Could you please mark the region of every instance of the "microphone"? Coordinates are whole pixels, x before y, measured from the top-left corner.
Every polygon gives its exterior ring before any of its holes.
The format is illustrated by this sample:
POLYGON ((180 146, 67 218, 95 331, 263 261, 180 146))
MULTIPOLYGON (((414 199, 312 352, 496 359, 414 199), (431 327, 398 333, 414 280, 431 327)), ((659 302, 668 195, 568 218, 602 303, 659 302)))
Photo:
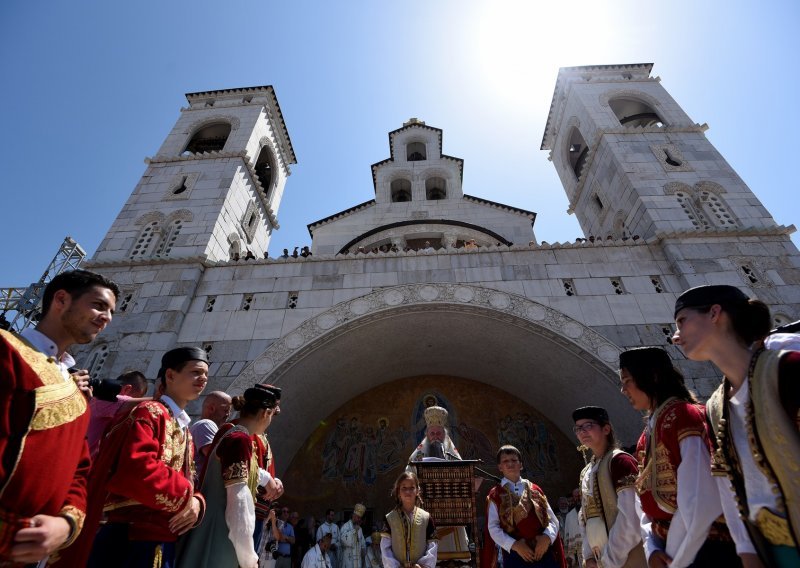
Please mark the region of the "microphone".
POLYGON ((435 441, 430 444, 431 449, 432 457, 443 459, 445 458, 442 442, 435 441))
POLYGON ((452 458, 453 460, 462 461, 462 458, 448 451, 443 452, 449 457, 447 458, 452 458))

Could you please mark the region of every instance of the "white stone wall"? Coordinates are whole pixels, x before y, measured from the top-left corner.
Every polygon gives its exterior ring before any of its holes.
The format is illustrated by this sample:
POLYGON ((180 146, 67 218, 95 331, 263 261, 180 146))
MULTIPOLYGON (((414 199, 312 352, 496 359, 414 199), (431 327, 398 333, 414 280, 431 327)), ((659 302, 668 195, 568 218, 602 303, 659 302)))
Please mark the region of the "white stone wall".
MULTIPOLYGON (((132 291, 134 298, 125 311, 119 313, 100 339, 112 347, 104 372, 112 376, 136 367, 155 377, 161 353, 177 344, 211 346, 213 388, 224 389, 233 382, 241 370, 272 344, 302 324, 345 301, 361 297, 379 288, 422 283, 465 283, 514 294, 552 308, 597 331, 620 348, 657 344, 669 350, 701 396, 707 396, 719 378, 710 365, 687 362, 669 342, 675 296, 689 287, 706 283, 737 285, 770 304, 773 310, 800 319, 800 254, 786 236, 744 238, 695 238, 645 244, 615 241, 565 245, 499 247, 474 251, 461 249, 431 253, 407 253, 232 262, 206 267, 196 263, 133 263, 129 266, 95 264, 91 267, 120 283, 124 293, 132 291), (296 296, 295 307, 290 307, 290 295, 296 296)), ((80 350, 85 355, 93 346, 80 350)))
MULTIPOLYGON (((377 203, 355 212, 313 228, 313 242, 312 253, 317 254, 336 254, 349 242, 356 237, 374 228, 394 223, 418 219, 432 220, 443 219, 453 220, 480 226, 495 232, 514 244, 526 244, 535 239, 530 218, 524 214, 497 207, 471 201, 462 197, 458 199, 450 199, 434 201, 428 200, 397 203, 377 203)), ((426 232, 430 229, 424 225, 412 227, 400 227, 396 230, 410 236, 426 232)), ((467 235, 469 230, 452 225, 449 229, 457 233, 467 235)))

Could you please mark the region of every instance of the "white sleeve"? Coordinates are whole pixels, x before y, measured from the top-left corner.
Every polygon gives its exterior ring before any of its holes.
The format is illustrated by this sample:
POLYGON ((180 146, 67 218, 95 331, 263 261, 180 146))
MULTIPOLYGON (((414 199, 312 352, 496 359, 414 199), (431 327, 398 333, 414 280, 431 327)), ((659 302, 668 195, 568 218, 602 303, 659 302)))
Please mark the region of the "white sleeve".
POLYGON ((733 489, 727 476, 714 476, 719 492, 720 499, 727 526, 736 545, 737 554, 756 553, 746 528, 740 516, 733 489))
POLYGON ((543 532, 550 540, 551 546, 559 534, 559 522, 548 502, 547 508, 548 520, 549 521, 547 527, 545 527, 543 532))
POLYGON ((438 544, 436 540, 429 540, 426 544, 426 549, 425 553, 417 562, 421 567, 426 568, 436 568, 437 556, 438 544))
POLYGON ((253 535, 255 528, 255 512, 253 499, 245 481, 230 485, 226 488, 227 500, 225 518, 229 531, 228 535, 234 547, 239 565, 244 568, 258 568, 258 556, 254 549, 253 535))
POLYGON ((636 512, 639 518, 640 526, 640 531, 644 549, 645 556, 648 561, 653 552, 663 550, 664 543, 652 532, 652 522, 650 518, 642 509, 640 500, 637 494, 635 502, 636 512))
POLYGON ((381 552, 383 564, 385 568, 400 568, 401 565, 399 561, 394 557, 391 544, 391 539, 387 536, 382 536, 380 543, 381 552))
POLYGON ((316 552, 317 548, 316 546, 309 549, 304 555, 301 564, 301 568, 314 568, 314 561, 313 557, 316 557, 316 552))
POLYGON ((488 518, 488 526, 489 534, 496 544, 507 552, 511 552, 511 548, 515 542, 515 539, 503 531, 499 521, 499 517, 497 507, 493 501, 489 501, 488 518))
POLYGON ((258 473, 258 485, 263 487, 273 479, 270 473, 264 469, 259 468, 258 473))
MULTIPOLYGON (((641 536, 639 530, 639 518, 636 511, 636 490, 632 487, 626 487, 617 493, 617 502, 618 514, 608 534, 608 542, 602 553, 601 561, 604 568, 621 568, 626 562, 630 551, 641 542, 641 536)), ((583 548, 585 555, 586 547, 583 548)))
MULTIPOLYGON (((581 537, 581 545, 582 557, 585 559, 589 559, 594 558, 594 554, 590 547, 588 539, 586 534, 586 530, 585 523, 579 522, 580 531, 581 537)), ((637 534, 639 533, 638 520, 637 518, 637 525, 635 528, 637 534)), ((568 552, 568 556, 570 555, 568 552)), ((571 544, 570 549, 571 551, 571 544)))
POLYGON ((716 483, 711 475, 709 449, 700 436, 688 436, 679 442, 681 462, 677 470, 677 509, 670 523, 665 551, 672 559, 672 567, 689 566, 706 539, 710 526, 722 513, 719 494, 716 483))

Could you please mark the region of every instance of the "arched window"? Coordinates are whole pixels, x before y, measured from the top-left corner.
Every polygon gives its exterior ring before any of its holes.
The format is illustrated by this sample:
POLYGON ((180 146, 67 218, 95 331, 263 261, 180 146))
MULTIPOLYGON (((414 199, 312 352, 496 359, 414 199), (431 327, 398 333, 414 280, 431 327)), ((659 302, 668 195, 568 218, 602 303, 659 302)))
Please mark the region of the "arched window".
POLYGON ((276 179, 275 172, 275 161, 270 149, 266 145, 261 148, 255 164, 255 169, 256 175, 262 187, 269 197, 273 183, 276 179))
POLYGON ((224 122, 218 122, 203 127, 194 134, 184 150, 183 154, 193 154, 197 153, 221 151, 223 149, 231 130, 231 124, 224 122))
POLYGON ((664 122, 655 111, 654 109, 647 104, 633 98, 620 97, 609 100, 609 105, 622 125, 626 127, 659 127, 666 126, 664 122))
POLYGON ((426 160, 426 147, 424 143, 420 142, 413 142, 408 144, 406 148, 407 154, 407 161, 421 161, 426 160))
POLYGON ((727 208, 721 198, 715 194, 706 190, 698 191, 698 202, 705 211, 712 222, 717 226, 724 227, 735 226, 736 222, 733 216, 727 208))
POLYGON ((410 181, 403 179, 396 179, 391 184, 391 202, 407 202, 412 200, 411 187, 410 181))
POLYGON ((568 154, 570 166, 575 175, 576 179, 580 179, 582 170, 588 154, 588 147, 583 137, 577 127, 573 127, 569 137, 568 146, 568 154))
POLYGON ((444 179, 435 177, 426 180, 425 187, 426 185, 426 200, 441 200, 446 198, 446 183, 444 179))
POLYGON ((177 219, 173 221, 165 232, 164 236, 160 243, 158 250, 154 256, 161 257, 168 256, 176 242, 178 236, 182 228, 184 221, 181 219, 177 219))
POLYGON ((152 221, 145 226, 134 244, 129 256, 130 259, 147 258, 151 256, 159 237, 160 231, 157 221, 152 221))
POLYGON ((677 200, 695 228, 700 228, 707 229, 710 225, 707 218, 695 207, 691 196, 688 192, 680 191, 675 193, 677 200))
POLYGON ((103 344, 96 347, 89 355, 84 366, 89 372, 90 376, 97 379, 96 375, 99 374, 103 367, 107 358, 109 352, 109 348, 108 344, 103 344))

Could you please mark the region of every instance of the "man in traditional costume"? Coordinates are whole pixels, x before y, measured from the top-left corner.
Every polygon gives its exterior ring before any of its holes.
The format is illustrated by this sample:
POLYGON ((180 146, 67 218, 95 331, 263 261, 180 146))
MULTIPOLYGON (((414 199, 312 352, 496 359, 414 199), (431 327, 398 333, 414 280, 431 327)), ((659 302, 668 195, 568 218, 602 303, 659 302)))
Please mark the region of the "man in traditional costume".
POLYGON ((641 541, 639 518, 636 508, 636 493, 635 484, 638 473, 638 463, 633 456, 616 448, 616 441, 607 411, 601 407, 587 406, 575 410, 572 415, 576 433, 581 444, 592 452, 592 458, 580 474, 581 497, 582 501, 580 521, 582 530, 582 553, 587 566, 607 568, 647 568, 647 563, 641 541))
POLYGON ((328 553, 332 540, 332 535, 329 526, 321 525, 317 533, 318 540, 316 545, 310 549, 304 556, 301 564, 301 568, 333 568, 328 553))
POLYGON ((0 330, 0 400, 2 418, 0 425, 0 566, 8 562, 29 563, 41 561, 59 549, 68 545, 81 533, 86 509, 86 486, 90 465, 86 435, 89 419, 87 401, 68 371, 76 363, 66 350, 72 345, 89 343, 110 323, 119 292, 115 284, 101 276, 84 270, 62 272, 48 284, 44 293, 41 318, 36 328, 28 328, 19 335, 0 330))
POLYGON ((340 552, 339 565, 343 568, 364 568, 363 558, 366 551, 366 544, 361 525, 362 519, 366 511, 364 504, 356 504, 351 519, 340 528, 340 541, 341 545, 340 552))
MULTIPOLYGON (((559 534, 559 523, 540 487, 521 477, 522 463, 520 451, 513 446, 506 445, 500 448, 497 455, 498 468, 504 477, 499 485, 493 486, 487 497, 487 529, 491 538, 502 550, 504 568, 565 568, 563 544, 559 534)), ((483 555, 482 564, 485 568, 494 567, 496 557, 493 546, 483 546, 487 552, 483 555)))
POLYGON ((332 565, 332 568, 337 568, 336 556, 337 556, 340 543, 340 533, 338 525, 334 522, 335 516, 335 509, 327 509, 325 520, 318 528, 316 534, 316 539, 318 543, 326 531, 331 535, 331 540, 327 548, 329 559, 332 565))
POLYGON ((190 419, 184 408, 190 401, 198 398, 208 381, 208 360, 205 350, 194 347, 179 347, 168 352, 162 357, 159 377, 163 394, 157 399, 139 403, 127 414, 122 413, 110 426, 104 438, 90 478, 87 530, 76 543, 65 551, 62 565, 70 568, 87 565, 91 568, 104 568, 119 565, 123 558, 127 567, 174 568, 175 542, 179 536, 198 524, 205 506, 202 496, 193 489, 193 446, 188 427, 190 419), (99 529, 92 545, 92 538, 101 518, 101 513, 105 514, 106 523, 99 529))
MULTIPOLYGON (((433 405, 425 409, 424 416, 426 426, 425 437, 410 456, 407 470, 416 471, 412 462, 419 462, 429 458, 437 458, 447 460, 458 460, 462 459, 451 438, 447 429, 448 417, 448 412, 445 408, 433 405)), ((438 560, 470 560, 471 556, 467 534, 464 526, 449 527, 445 526, 437 526, 438 540, 438 560)))

